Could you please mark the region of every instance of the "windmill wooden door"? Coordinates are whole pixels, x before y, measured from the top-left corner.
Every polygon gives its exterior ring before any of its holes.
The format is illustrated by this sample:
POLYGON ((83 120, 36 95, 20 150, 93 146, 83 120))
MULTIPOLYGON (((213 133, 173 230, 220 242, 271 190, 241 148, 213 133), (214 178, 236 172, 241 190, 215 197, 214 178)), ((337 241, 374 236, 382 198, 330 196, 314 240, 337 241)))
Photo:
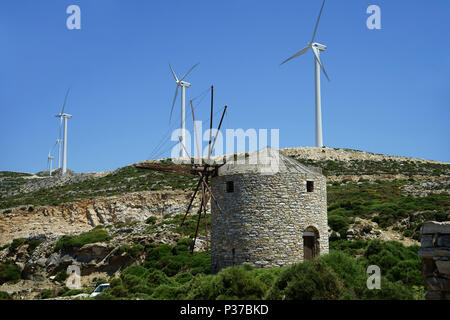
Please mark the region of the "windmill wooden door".
POLYGON ((315 254, 315 237, 313 236, 304 236, 303 239, 303 244, 304 260, 310 260, 314 258, 315 254))

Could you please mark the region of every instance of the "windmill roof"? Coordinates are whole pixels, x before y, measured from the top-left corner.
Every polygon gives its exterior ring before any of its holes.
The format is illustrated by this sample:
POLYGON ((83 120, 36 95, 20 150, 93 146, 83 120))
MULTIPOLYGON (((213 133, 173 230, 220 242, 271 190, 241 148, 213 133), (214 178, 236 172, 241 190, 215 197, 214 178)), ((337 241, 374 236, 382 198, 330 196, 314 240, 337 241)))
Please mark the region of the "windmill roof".
POLYGON ((234 159, 235 155, 229 156, 226 159, 226 164, 220 167, 218 173, 219 176, 247 173, 274 174, 280 172, 284 172, 308 174, 321 174, 321 170, 317 168, 309 167, 288 156, 281 153, 277 150, 268 147, 257 151, 246 154, 243 153, 238 155, 238 160, 234 159))

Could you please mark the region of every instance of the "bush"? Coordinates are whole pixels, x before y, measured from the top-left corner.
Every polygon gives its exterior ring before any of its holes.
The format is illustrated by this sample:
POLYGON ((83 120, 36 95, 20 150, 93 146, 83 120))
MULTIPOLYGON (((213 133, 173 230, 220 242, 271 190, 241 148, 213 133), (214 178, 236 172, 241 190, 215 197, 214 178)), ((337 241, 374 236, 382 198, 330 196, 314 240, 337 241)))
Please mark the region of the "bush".
POLYGON ((64 283, 68 277, 68 275, 66 269, 61 270, 55 277, 54 280, 61 283, 64 283))
POLYGON ((128 245, 124 245, 120 246, 119 251, 120 254, 124 253, 128 256, 135 259, 139 257, 142 253, 145 247, 139 244, 137 244, 132 246, 128 245))
POLYGON ((8 262, 2 263, 0 265, 0 285, 7 282, 17 282, 21 277, 21 272, 19 268, 11 261, 6 261, 8 262))
POLYGON ((71 236, 65 235, 60 238, 55 245, 55 252, 61 250, 65 252, 73 250, 75 248, 79 248, 86 244, 107 241, 111 238, 106 230, 101 228, 97 227, 88 232, 84 233, 77 236, 71 236))
POLYGON ((31 240, 27 240, 28 247, 27 250, 29 254, 32 254, 37 247, 42 243, 42 241, 35 239, 31 240))
POLYGON ((7 292, 1 291, 0 292, 0 300, 13 300, 13 299, 7 292))
POLYGON ((346 298, 351 299, 355 298, 357 299, 362 297, 367 289, 366 284, 367 277, 366 270, 362 264, 357 260, 350 256, 342 252, 336 251, 332 251, 327 255, 322 256, 321 259, 329 266, 330 266, 343 282, 347 291, 346 298))
POLYGON ((237 299, 242 300, 249 300, 262 299, 266 293, 267 289, 266 285, 261 280, 257 279, 252 271, 243 266, 235 266, 223 269, 216 276, 206 275, 198 275, 191 281, 187 296, 187 299, 216 300, 233 300, 237 299))
POLYGON ((318 260, 308 261, 290 266, 282 273, 269 291, 267 298, 273 300, 333 300, 342 298, 345 290, 342 282, 335 273, 324 261, 317 259, 318 260))
MULTIPOLYGON (((381 290, 365 290, 356 294, 362 299, 398 299, 406 296, 410 299, 424 299, 423 286, 424 282, 421 276, 421 263, 418 254, 419 246, 404 247, 401 243, 394 241, 383 242, 379 240, 371 240, 367 241, 361 240, 357 241, 338 241, 331 244, 331 253, 335 250, 340 250, 350 254, 361 256, 357 259, 353 259, 357 262, 365 269, 370 265, 376 265, 380 267, 382 275, 381 284, 381 290)), ((333 265, 333 268, 339 273, 337 268, 333 265)), ((325 255, 322 259, 327 259, 325 255)), ((343 274, 343 278, 345 281, 345 275, 343 274)))
POLYGON ((101 298, 126 297, 130 295, 130 294, 126 288, 125 287, 121 279, 119 278, 118 278, 111 280, 110 287, 106 289, 98 296, 100 300, 101 298))
POLYGON ((148 281, 147 279, 148 284, 152 287, 156 287, 164 284, 167 285, 173 284, 173 280, 167 277, 167 275, 163 272, 159 270, 152 270, 148 275, 148 281))
POLYGON ((184 294, 183 289, 183 287, 172 286, 164 284, 162 285, 161 285, 156 288, 151 296, 151 299, 164 300, 174 300, 181 299, 183 294, 184 294))
POLYGON ((424 281, 421 275, 421 264, 419 259, 414 260, 408 260, 400 261, 389 270, 386 275, 389 280, 394 281, 402 281, 405 285, 412 286, 423 286, 424 281))
POLYGON ((335 231, 339 232, 342 238, 345 238, 349 225, 348 219, 345 218, 339 215, 338 215, 333 214, 328 216, 328 223, 331 228, 335 231))
POLYGON ((212 300, 216 298, 215 289, 215 284, 214 282, 215 276, 211 275, 199 274, 190 281, 188 289, 186 299, 191 300, 195 299, 202 300, 212 300))
POLYGON ((52 290, 48 289, 48 290, 43 291, 40 296, 40 299, 47 299, 53 297, 53 293, 52 290))
POLYGON ((255 277, 253 273, 244 266, 234 266, 221 270, 217 275, 214 285, 216 299, 221 300, 225 299, 242 300, 251 300, 262 299, 267 291, 267 287, 262 281, 255 277))
MULTIPOLYGON (((125 298, 138 297, 142 299, 148 299, 152 293, 154 293, 156 288, 163 286, 171 287, 176 285, 176 282, 166 276, 162 271, 153 269, 149 270, 141 266, 135 265, 126 268, 122 273, 119 278, 113 279, 110 284, 110 288, 105 291, 105 296, 102 292, 102 298, 106 298, 107 296, 111 296, 111 298, 125 298)), ((154 295, 162 295, 162 298, 168 296, 167 290, 158 289, 160 290, 154 295)))
POLYGON ((152 216, 148 218, 145 222, 148 224, 154 225, 157 221, 157 218, 153 216, 152 216))
POLYGON ((175 247, 163 244, 158 246, 151 247, 147 249, 147 256, 144 266, 149 269, 153 268, 161 270, 168 276, 174 276, 180 272, 189 272, 194 275, 200 273, 210 273, 210 252, 196 252, 192 253, 189 251, 189 247, 191 240, 186 238, 184 239, 180 239, 175 247))
POLYGON ((253 273, 255 277, 263 283, 264 283, 267 288, 271 288, 282 272, 283 272, 284 268, 272 268, 270 269, 254 269, 253 273))
POLYGON ((68 291, 61 295, 64 297, 77 295, 83 293, 84 293, 84 291, 79 289, 72 289, 68 291))
POLYGON ((26 239, 22 238, 18 238, 13 240, 10 246, 10 250, 12 251, 16 251, 21 245, 25 243, 26 239))
POLYGON ((193 275, 191 273, 187 272, 181 272, 177 274, 175 278, 175 281, 180 284, 184 284, 187 283, 193 279, 193 275))

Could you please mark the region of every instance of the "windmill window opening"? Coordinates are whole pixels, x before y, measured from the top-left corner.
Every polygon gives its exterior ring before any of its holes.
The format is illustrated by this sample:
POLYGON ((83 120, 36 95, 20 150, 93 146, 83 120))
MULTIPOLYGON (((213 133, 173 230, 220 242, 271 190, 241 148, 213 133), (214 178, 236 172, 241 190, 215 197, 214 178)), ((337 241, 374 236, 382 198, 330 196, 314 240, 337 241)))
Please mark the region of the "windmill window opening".
POLYGON ((314 190, 314 181, 307 181, 307 186, 306 184, 307 190, 307 192, 313 192, 314 190))
POLYGON ((231 193, 234 192, 234 182, 232 181, 227 181, 226 184, 226 191, 227 193, 231 193))

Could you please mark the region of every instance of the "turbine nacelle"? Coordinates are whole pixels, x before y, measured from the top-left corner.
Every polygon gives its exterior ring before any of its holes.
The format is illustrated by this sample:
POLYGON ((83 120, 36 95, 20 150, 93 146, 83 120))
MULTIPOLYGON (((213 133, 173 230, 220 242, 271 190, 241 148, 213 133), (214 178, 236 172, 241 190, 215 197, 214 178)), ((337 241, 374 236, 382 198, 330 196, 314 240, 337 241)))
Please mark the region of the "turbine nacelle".
MULTIPOLYGON (((170 123, 172 116, 173 111, 177 96, 179 87, 183 88, 182 89, 182 90, 184 96, 184 90, 185 88, 189 88, 191 87, 191 83, 185 82, 184 80, 187 76, 199 63, 198 63, 194 65, 179 79, 176 74, 169 62, 169 66, 172 74, 176 83, 176 87, 175 94, 173 100, 170 114, 169 123, 170 123)), ((182 101, 182 118, 183 118, 184 107, 185 101, 182 101)), ((184 123, 184 120, 182 119, 182 123, 184 123)), ((182 127, 184 128, 183 124, 182 127)))
POLYGON ((327 46, 324 45, 319 43, 314 42, 314 43, 311 44, 311 46, 316 48, 320 51, 325 51, 327 47, 327 46))
POLYGON ((72 118, 72 115, 64 113, 59 113, 61 114, 58 114, 54 117, 63 118, 68 118, 68 119, 72 118))
POLYGON ((191 87, 191 83, 190 83, 183 81, 178 81, 176 82, 178 86, 182 87, 189 88, 191 87))

